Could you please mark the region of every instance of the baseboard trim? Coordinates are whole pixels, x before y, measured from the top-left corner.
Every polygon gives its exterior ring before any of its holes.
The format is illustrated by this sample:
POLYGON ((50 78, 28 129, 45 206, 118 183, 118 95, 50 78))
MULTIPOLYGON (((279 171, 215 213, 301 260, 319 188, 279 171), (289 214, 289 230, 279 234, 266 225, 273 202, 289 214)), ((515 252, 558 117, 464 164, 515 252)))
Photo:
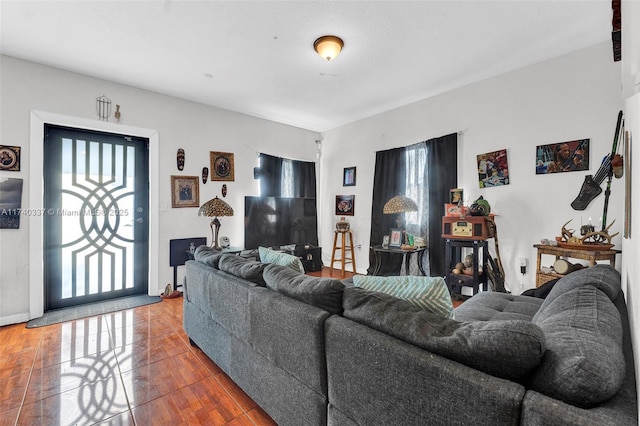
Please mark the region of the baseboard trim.
POLYGON ((29 313, 19 313, 21 314, 16 314, 8 316, 0 317, 0 326, 2 326, 20 323, 26 322, 30 320, 29 313))

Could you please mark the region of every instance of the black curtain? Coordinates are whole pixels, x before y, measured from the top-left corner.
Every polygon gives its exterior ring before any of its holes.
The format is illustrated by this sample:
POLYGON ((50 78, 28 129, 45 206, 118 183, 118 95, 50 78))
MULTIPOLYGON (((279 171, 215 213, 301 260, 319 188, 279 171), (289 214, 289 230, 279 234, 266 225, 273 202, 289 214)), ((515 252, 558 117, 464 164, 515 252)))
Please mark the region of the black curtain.
MULTIPOLYGON (((382 244, 383 235, 388 235, 390 228, 396 227, 396 215, 383 215, 383 208, 386 202, 393 197, 400 194, 404 195, 406 182, 406 164, 405 147, 376 152, 372 205, 370 243, 372 247, 382 244)), ((399 275, 403 257, 401 254, 379 253, 381 257, 381 268, 378 275, 399 275)), ((376 263, 374 251, 370 249, 370 254, 368 274, 373 275, 376 263)))
POLYGON ((292 160, 292 165, 294 180, 294 197, 311 198, 316 198, 316 166, 315 162, 309 162, 296 160, 292 160))
POLYGON ((431 276, 445 276, 447 268, 445 257, 446 244, 442 236, 442 217, 444 213, 444 204, 448 202, 450 189, 457 188, 457 133, 427 140, 427 173, 429 181, 429 203, 432 208, 429 209, 428 228, 428 248, 431 276))
POLYGON ((282 165, 283 158, 273 156, 266 154, 259 154, 260 162, 259 174, 260 184, 260 194, 264 197, 277 197, 281 195, 281 187, 282 165))
MULTIPOLYGON (((261 196, 266 197, 278 197, 282 196, 282 173, 284 158, 273 156, 267 154, 261 153, 259 175, 261 196)), ((311 162, 295 160, 286 160, 291 161, 293 173, 293 197, 308 198, 316 198, 316 166, 315 162, 311 162)))

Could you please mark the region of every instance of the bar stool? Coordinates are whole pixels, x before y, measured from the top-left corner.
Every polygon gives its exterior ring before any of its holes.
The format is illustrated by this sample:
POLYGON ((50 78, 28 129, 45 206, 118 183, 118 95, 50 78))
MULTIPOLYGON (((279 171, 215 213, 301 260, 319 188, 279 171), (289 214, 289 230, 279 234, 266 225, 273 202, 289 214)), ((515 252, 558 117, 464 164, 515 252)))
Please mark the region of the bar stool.
POLYGON ((339 229, 334 232, 334 240, 331 261, 331 266, 332 270, 335 262, 341 262, 341 271, 343 278, 345 274, 345 264, 352 264, 353 273, 356 273, 356 268, 354 254, 353 235, 351 230, 340 231, 339 229), (339 249, 341 252, 341 257, 336 259, 336 253, 339 249), (341 240, 340 245, 338 245, 338 235, 341 235, 341 240))

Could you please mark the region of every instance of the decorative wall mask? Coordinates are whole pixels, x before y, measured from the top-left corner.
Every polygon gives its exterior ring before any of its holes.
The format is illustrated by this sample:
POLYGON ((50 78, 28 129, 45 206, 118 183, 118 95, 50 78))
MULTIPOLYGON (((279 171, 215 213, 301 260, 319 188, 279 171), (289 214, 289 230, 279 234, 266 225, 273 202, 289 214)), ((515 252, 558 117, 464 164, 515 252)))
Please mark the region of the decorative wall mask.
POLYGON ((203 167, 202 172, 202 181, 204 185, 207 181, 209 173, 209 171, 208 167, 203 167))
POLYGON ((177 152, 177 167, 179 171, 182 171, 184 169, 185 159, 185 153, 184 149, 180 148, 179 148, 177 152))
POLYGON ((222 196, 225 197, 226 197, 227 193, 227 186, 228 185, 224 184, 222 186, 222 196))

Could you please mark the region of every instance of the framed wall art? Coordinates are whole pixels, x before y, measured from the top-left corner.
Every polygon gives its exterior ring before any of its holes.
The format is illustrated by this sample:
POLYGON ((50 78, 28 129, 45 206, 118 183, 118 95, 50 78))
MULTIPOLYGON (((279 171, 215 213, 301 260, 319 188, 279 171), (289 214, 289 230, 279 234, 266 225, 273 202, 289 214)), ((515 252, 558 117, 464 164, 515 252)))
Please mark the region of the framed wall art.
POLYGON ((477 160, 478 180, 480 188, 489 187, 500 186, 509 184, 509 174, 506 149, 502 149, 500 150, 477 155, 477 160))
POLYGON ((354 211, 355 195, 336 195, 336 200, 335 215, 347 215, 354 216, 354 211))
POLYGON ((349 168, 344 168, 343 175, 343 186, 355 186, 356 184, 356 167, 347 167, 349 168))
POLYGON ((20 152, 21 148, 17 146, 10 146, 0 145, 0 171, 20 171, 20 152))
POLYGON ((542 174, 589 170, 589 149, 590 139, 583 139, 536 146, 536 174, 542 174))
POLYGON ((20 225, 21 207, 23 184, 23 179, 5 178, 0 178, 0 206, 3 206, 0 210, 0 229, 19 229, 20 225))
POLYGON ((210 167, 211 181, 234 181, 234 154, 225 152, 210 152, 210 167))
POLYGON ((172 208, 191 207, 199 207, 199 176, 171 176, 171 192, 172 208))

